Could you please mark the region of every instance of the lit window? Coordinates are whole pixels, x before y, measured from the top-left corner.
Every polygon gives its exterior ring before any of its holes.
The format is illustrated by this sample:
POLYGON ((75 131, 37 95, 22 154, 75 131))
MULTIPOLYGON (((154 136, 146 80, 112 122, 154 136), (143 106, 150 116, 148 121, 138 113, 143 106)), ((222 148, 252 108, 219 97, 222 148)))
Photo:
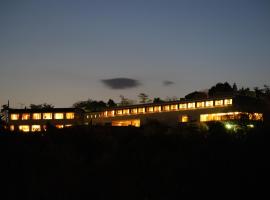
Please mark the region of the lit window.
POLYGON ((108 111, 108 116, 113 117, 115 113, 115 111, 113 109, 112 111, 108 111))
POLYGON ((222 106, 223 104, 223 100, 216 100, 215 102, 215 106, 222 106))
POLYGON ((64 128, 64 125, 55 125, 56 128, 60 129, 64 128))
POLYGON ((195 103, 194 102, 192 103, 188 103, 188 108, 190 109, 195 108, 195 103))
POLYGON ((206 101, 205 104, 206 107, 213 107, 213 101, 206 101))
POLYGON ((33 117, 32 115, 33 120, 40 120, 41 118, 41 113, 33 113, 33 117))
POLYGON ((124 116, 125 115, 129 114, 129 109, 124 109, 123 112, 124 116))
POLYGON ((143 106, 142 108, 138 108, 138 113, 144 113, 145 112, 145 108, 143 106))
POLYGON ((72 127, 72 124, 68 124, 66 125, 64 126, 66 127, 72 127))
POLYGON ((161 112, 161 106, 155 106, 154 108, 154 112, 161 112))
POLYGON ((185 103, 183 104, 179 104, 179 109, 187 109, 187 104, 185 103))
POLYGON ((227 113, 220 113, 208 114, 204 114, 200 115, 200 120, 201 122, 214 121, 219 121, 234 120, 238 120, 248 115, 246 114, 248 113, 234 112, 229 112, 227 113))
POLYGON ((138 112, 137 108, 134 108, 131 110, 132 114, 137 114, 137 110, 138 112))
POLYGON ((205 102, 197 102, 197 108, 203 108, 205 106, 205 102))
POLYGON ((170 111, 170 106, 169 105, 165 105, 164 107, 163 105, 163 110, 166 111, 170 111))
POLYGON ((253 114, 249 114, 249 120, 257 120, 255 121, 263 120, 263 114, 259 113, 251 113, 253 114))
POLYGON ((176 103, 175 105, 171 105, 171 110, 178 110, 178 105, 176 103))
POLYGON ((189 119, 187 115, 183 115, 181 118, 181 122, 188 122, 189 119))
POLYGON ((68 113, 66 113, 66 119, 74 119, 75 114, 72 112, 68 113))
POLYGON ((104 114, 105 117, 109 116, 108 115, 108 111, 105 111, 104 114))
POLYGON ((154 108, 152 107, 148 107, 147 110, 149 112, 153 112, 154 110, 154 108))
POLYGON ((20 125, 19 128, 19 130, 25 132, 29 132, 30 130, 29 125, 20 125))
POLYGON ((15 129, 14 125, 10 125, 10 131, 14 131, 15 129))
POLYGON ((22 115, 22 120, 29 120, 30 118, 30 114, 28 112, 27 114, 25 113, 23 114, 22 115))
POLYGON ((122 113, 122 110, 116 110, 116 114, 118 115, 122 115, 123 111, 122 113))
POLYGON ((41 131, 41 126, 39 125, 32 125, 31 130, 33 132, 37 132, 41 131))
POLYGON ((64 114, 62 113, 55 113, 54 115, 54 119, 64 119, 64 114))
POLYGON ((132 120, 126 120, 112 121, 112 126, 131 126, 140 127, 140 121, 139 119, 136 119, 132 120))
POLYGON ((225 99, 224 101, 224 105, 232 105, 232 99, 225 99))
POLYGON ((43 113, 43 119, 50 120, 48 119, 52 119, 52 113, 43 113))
POLYGON ((19 118, 19 114, 11 114, 11 120, 18 120, 19 118))

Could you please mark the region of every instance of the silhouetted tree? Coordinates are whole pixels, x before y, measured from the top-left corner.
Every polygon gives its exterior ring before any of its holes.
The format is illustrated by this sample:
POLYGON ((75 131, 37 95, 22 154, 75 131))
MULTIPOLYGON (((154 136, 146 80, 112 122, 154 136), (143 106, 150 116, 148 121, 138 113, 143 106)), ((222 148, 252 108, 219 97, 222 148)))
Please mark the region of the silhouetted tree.
POLYGON ((232 87, 232 89, 235 95, 237 93, 238 89, 237 85, 236 84, 235 82, 232 87))
POLYGON ((138 96, 139 100, 139 103, 147 103, 151 101, 152 100, 150 100, 148 95, 144 93, 140 93, 138 96))
POLYGON ((165 102, 163 100, 158 97, 156 97, 153 99, 153 103, 160 103, 165 102))
POLYGON ((185 99, 200 99, 207 98, 207 94, 204 92, 200 92, 196 91, 194 92, 193 92, 185 96, 185 99))
POLYGON ((122 95, 118 96, 120 97, 120 101, 119 105, 121 106, 125 106, 134 104, 135 103, 131 100, 127 98, 126 98, 122 95))
POLYGON ((227 82, 223 83, 218 83, 214 86, 209 89, 208 94, 211 97, 216 97, 228 95, 233 95, 234 91, 233 93, 233 87, 232 89, 231 85, 227 82))
POLYGON ((107 107, 111 108, 112 107, 116 107, 118 105, 111 99, 109 99, 107 103, 107 107))
POLYGON ((103 110, 108 107, 107 106, 105 102, 101 101, 94 101, 90 99, 89 99, 85 101, 80 101, 73 104, 74 109, 75 108, 79 108, 90 112, 98 112, 103 110))

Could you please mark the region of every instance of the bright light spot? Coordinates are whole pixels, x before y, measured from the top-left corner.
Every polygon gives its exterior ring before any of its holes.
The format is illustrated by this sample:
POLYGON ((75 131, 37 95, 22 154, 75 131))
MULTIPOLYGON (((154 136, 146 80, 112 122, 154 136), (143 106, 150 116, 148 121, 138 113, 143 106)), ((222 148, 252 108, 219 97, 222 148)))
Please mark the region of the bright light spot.
POLYGON ((247 124, 247 127, 252 128, 254 128, 254 125, 253 124, 249 124, 248 126, 247 124))
POLYGON ((225 126, 226 129, 231 130, 234 126, 232 124, 226 123, 225 126))

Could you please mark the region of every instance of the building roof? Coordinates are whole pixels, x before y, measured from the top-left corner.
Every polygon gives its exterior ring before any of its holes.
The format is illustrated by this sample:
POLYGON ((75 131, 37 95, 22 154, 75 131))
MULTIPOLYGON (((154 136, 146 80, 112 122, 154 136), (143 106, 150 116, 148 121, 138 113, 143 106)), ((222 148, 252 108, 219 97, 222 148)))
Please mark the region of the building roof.
POLYGON ((22 109, 14 109, 10 108, 8 109, 9 113, 38 113, 53 112, 53 113, 60 112, 85 112, 81 109, 77 108, 50 108, 34 109, 28 109, 30 108, 22 109))

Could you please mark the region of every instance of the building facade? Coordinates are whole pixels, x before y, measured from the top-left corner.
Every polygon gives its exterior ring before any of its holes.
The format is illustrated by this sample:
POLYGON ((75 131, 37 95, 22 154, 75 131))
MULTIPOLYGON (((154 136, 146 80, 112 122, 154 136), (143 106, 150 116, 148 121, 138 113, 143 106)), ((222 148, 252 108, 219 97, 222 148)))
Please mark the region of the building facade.
POLYGON ((156 121, 173 127, 188 123, 207 123, 211 121, 242 121, 244 120, 249 122, 262 121, 263 119, 263 114, 259 112, 256 107, 247 109, 247 107, 241 108, 234 97, 222 97, 218 98, 212 98, 192 100, 184 100, 169 102, 155 103, 141 104, 107 109, 101 112, 85 112, 81 109, 71 108, 30 109, 5 109, 4 114, 7 128, 11 131, 33 132, 46 131, 49 125, 58 128, 62 128, 77 125, 110 126, 131 126, 140 127, 152 121, 156 121))

